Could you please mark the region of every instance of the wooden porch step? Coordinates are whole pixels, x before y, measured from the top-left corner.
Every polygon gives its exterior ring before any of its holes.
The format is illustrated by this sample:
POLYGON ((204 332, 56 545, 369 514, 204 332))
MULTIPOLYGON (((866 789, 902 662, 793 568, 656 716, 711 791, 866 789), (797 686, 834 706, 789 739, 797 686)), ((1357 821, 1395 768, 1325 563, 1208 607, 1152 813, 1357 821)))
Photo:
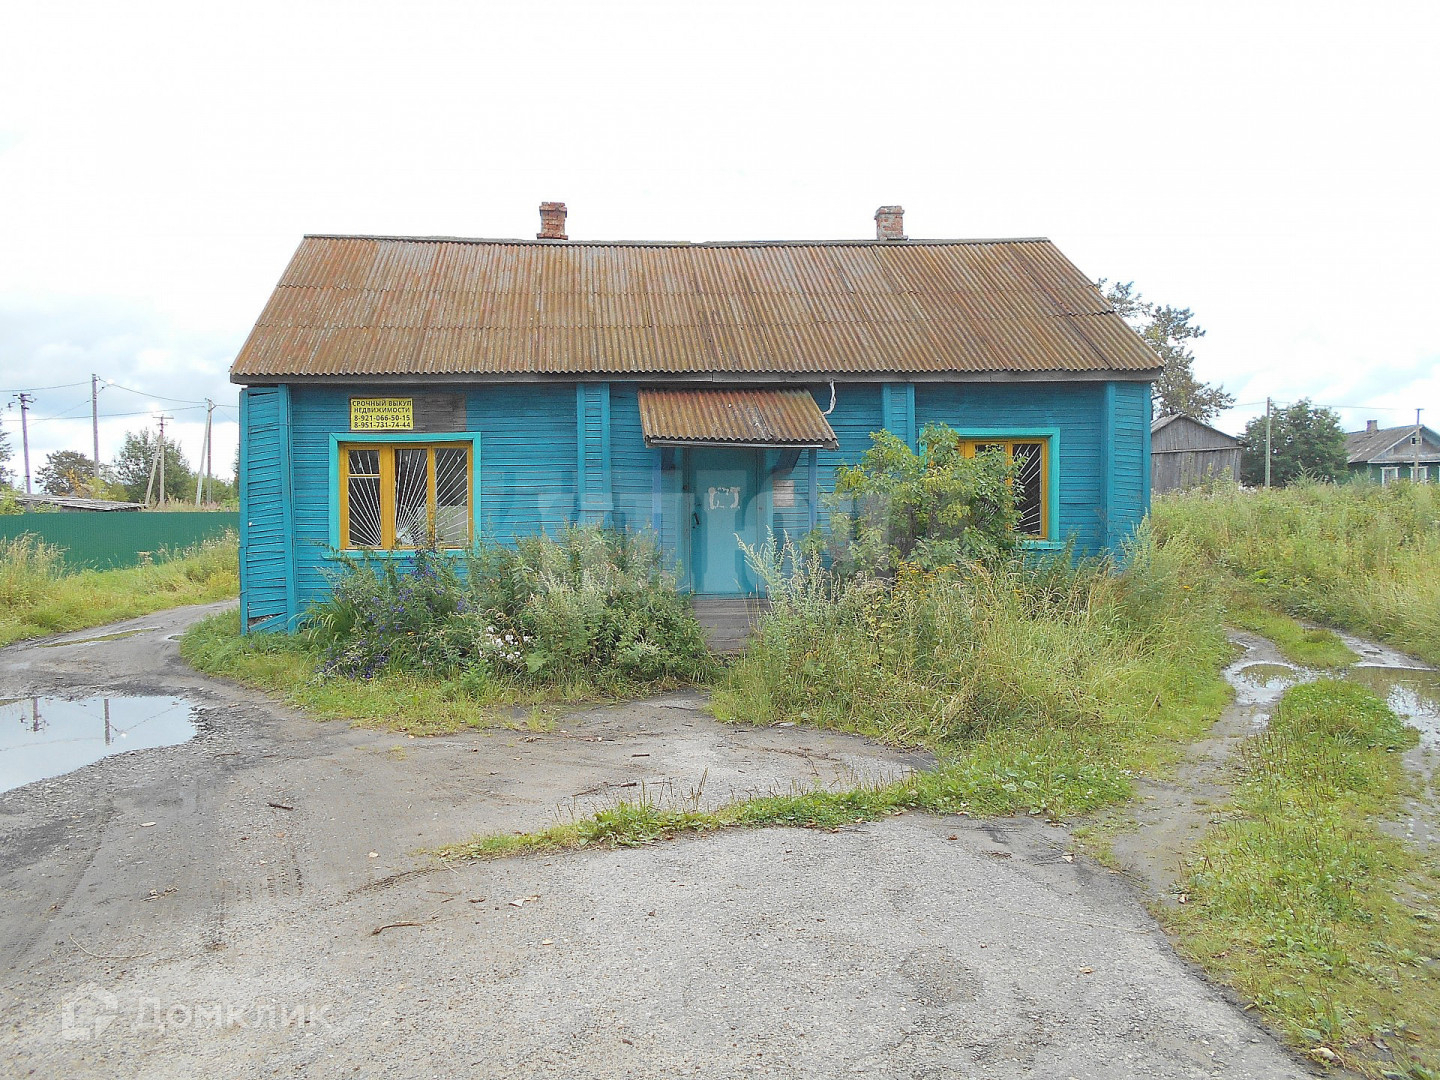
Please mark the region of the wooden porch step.
POLYGON ((760 616, 770 608, 769 600, 758 597, 743 597, 694 594, 691 599, 692 608, 706 636, 707 643, 713 652, 731 654, 742 651, 760 616))

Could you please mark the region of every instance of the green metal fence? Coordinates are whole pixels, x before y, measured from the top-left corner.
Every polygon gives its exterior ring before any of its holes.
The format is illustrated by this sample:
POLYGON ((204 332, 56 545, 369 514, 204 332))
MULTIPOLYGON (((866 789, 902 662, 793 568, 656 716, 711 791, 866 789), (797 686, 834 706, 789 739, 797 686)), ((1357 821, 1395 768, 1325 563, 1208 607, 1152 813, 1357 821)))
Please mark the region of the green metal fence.
POLYGON ((163 549, 172 551, 185 548, 228 530, 239 531, 239 514, 235 512, 167 512, 76 512, 30 513, 0 516, 0 542, 5 542, 24 534, 30 534, 64 549, 66 564, 77 569, 84 567, 103 569, 132 566, 153 558, 163 549))

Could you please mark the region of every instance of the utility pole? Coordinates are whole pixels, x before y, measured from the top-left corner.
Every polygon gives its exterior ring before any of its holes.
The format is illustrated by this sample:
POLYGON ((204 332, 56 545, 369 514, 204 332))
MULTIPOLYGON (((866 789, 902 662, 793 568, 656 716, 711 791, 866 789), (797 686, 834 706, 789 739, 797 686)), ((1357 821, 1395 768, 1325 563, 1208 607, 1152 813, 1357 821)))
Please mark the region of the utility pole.
POLYGON ((27 412, 29 404, 33 403, 34 399, 33 395, 20 391, 16 396, 19 402, 21 411, 23 458, 25 477, 25 488, 27 495, 32 493, 30 462, 28 448, 28 435, 27 412))
POLYGON ((166 500, 165 477, 165 440, 164 436, 165 420, 174 418, 162 414, 158 417, 159 425, 158 466, 159 472, 159 485, 157 505, 163 507, 166 500))
POLYGON ((100 462, 98 430, 98 376, 92 373, 92 429, 94 470, 92 479, 93 483, 92 497, 98 497, 99 493, 100 462))
POLYGON ((205 451, 206 499, 207 503, 213 503, 213 439, 212 434, 213 426, 212 419, 215 403, 207 398, 207 412, 205 442, 205 451))
POLYGON ((213 402, 207 398, 206 402, 207 408, 206 423, 204 432, 201 456, 203 463, 201 468, 197 473, 196 484, 195 505, 198 509, 201 505, 202 491, 209 481, 211 430, 211 416, 214 406, 213 402))
POLYGON ((1267 490, 1271 485, 1272 423, 1272 400, 1267 396, 1266 405, 1266 423, 1264 485, 1267 490))

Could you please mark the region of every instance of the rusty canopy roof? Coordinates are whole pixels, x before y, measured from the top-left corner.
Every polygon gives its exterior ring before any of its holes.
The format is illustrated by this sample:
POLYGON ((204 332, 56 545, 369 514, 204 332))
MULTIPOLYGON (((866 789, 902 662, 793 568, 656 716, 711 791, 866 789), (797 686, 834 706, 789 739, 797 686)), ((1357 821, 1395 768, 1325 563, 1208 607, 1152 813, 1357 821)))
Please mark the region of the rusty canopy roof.
POLYGON ((838 448, 836 436, 808 390, 754 389, 643 389, 639 391, 639 408, 646 445, 721 445, 838 448))
POLYGON ((306 236, 232 366, 232 380, 243 383, 318 377, 447 377, 453 379, 644 376, 761 381, 809 376, 1044 377, 1046 373, 1144 379, 1156 376, 1161 363, 1075 266, 1046 239, 974 241, 869 241, 679 244, 306 236))

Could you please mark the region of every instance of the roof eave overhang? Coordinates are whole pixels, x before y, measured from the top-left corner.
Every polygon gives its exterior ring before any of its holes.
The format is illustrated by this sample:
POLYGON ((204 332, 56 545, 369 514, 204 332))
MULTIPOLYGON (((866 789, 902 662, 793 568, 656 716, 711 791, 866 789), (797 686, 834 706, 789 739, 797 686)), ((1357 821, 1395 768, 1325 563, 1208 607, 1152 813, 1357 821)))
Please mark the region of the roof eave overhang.
POLYGON ((781 441, 768 442, 764 441, 749 442, 725 440, 651 438, 647 436, 643 439, 646 447, 711 447, 745 449, 819 449, 836 450, 839 446, 838 441, 811 441, 807 442, 781 441))
POLYGON ((750 370, 730 372, 645 372, 639 371, 532 373, 426 373, 243 374, 231 372, 230 383, 241 386, 286 385, 372 385, 378 383, 433 386, 438 383, 473 385, 521 383, 627 382, 651 385, 704 384, 745 385, 808 385, 830 383, 957 383, 1154 382, 1160 377, 1161 367, 1140 370, 958 371, 889 372, 766 372, 750 370))

